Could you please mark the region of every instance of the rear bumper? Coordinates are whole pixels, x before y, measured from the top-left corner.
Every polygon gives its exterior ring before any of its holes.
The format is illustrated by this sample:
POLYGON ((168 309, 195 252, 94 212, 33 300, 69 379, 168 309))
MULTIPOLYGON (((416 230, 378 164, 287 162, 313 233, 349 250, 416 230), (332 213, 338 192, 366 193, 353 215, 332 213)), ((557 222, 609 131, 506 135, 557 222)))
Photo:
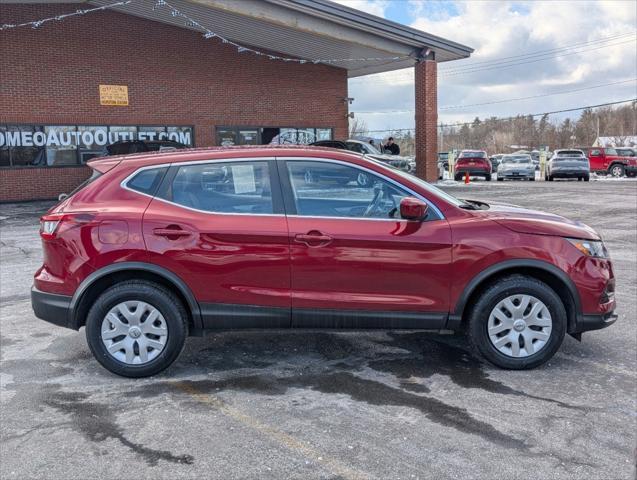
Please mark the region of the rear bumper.
POLYGON ((580 333, 588 331, 603 329, 615 323, 618 317, 613 311, 604 314, 594 315, 583 315, 578 318, 574 331, 568 333, 580 333))
POLYGON ((571 170, 562 170, 556 171, 554 170, 549 173, 555 178, 572 178, 585 177, 590 175, 590 171, 586 170, 578 170, 575 169, 571 170))
POLYGON ((37 318, 62 327, 72 328, 68 320, 71 302, 72 297, 61 295, 43 292, 32 286, 31 297, 32 308, 37 318))
POLYGON ((479 169, 463 168, 459 168, 455 170, 455 175, 463 175, 463 176, 468 172, 470 176, 485 176, 491 175, 491 171, 489 170, 479 169))

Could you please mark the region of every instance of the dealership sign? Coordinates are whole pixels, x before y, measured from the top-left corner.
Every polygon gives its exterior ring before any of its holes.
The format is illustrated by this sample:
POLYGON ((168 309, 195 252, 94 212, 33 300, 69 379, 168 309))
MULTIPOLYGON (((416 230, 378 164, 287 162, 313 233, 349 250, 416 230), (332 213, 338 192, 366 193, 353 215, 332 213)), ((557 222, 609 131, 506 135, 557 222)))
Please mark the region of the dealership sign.
POLYGON ((0 131, 0 147, 44 147, 48 148, 71 147, 89 148, 95 145, 100 146, 105 146, 118 141, 127 140, 173 140, 188 145, 192 145, 192 131, 189 129, 185 131, 171 131, 171 132, 152 130, 145 131, 141 126, 138 131, 111 131, 106 127, 96 127, 80 131, 71 131, 66 127, 46 127, 44 131, 35 131, 31 130, 25 131, 0 131))

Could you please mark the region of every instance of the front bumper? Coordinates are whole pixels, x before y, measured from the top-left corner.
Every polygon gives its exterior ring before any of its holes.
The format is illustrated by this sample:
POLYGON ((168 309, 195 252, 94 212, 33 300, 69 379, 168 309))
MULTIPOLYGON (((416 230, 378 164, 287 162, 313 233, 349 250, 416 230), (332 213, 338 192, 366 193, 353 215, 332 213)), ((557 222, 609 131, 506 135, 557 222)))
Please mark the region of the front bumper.
POLYGON ((524 179, 535 178, 535 171, 526 171, 522 172, 514 171, 499 171, 498 174, 498 178, 513 179, 524 179))
POLYGON ((31 298, 32 308, 36 317, 40 319, 62 327, 71 328, 69 322, 69 314, 72 297, 44 292, 43 292, 32 286, 31 293, 31 298))
POLYGON ((604 314, 594 315, 583 315, 579 317, 576 323, 574 331, 568 333, 575 334, 587 331, 597 330, 605 328, 615 323, 618 317, 613 311, 604 314))
POLYGON ((629 175, 637 175, 637 165, 626 165, 625 168, 625 173, 629 175))

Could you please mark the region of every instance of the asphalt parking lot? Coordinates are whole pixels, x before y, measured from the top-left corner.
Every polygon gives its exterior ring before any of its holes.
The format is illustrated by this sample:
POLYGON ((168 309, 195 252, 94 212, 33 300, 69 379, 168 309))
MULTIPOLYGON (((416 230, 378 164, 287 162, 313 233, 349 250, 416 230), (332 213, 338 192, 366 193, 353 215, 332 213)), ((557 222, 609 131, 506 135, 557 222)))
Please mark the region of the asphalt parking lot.
POLYGON ((589 182, 477 182, 443 188, 461 197, 518 204, 579 219, 597 229, 607 241, 615 266, 619 320, 611 329, 585 334, 582 344, 567 336, 560 352, 545 367, 525 372, 502 371, 480 362, 469 353, 461 336, 413 332, 232 332, 188 340, 185 351, 172 368, 154 378, 134 381, 116 377, 99 366, 88 350, 84 334, 51 326, 33 317, 29 295, 32 275, 41 259, 37 220, 48 204, 0 205, 0 345, 1 353, 0 386, 1 416, 0 479, 185 478, 411 479, 415 478, 502 479, 635 479, 635 449, 637 437, 637 253, 637 181, 606 181, 589 182))

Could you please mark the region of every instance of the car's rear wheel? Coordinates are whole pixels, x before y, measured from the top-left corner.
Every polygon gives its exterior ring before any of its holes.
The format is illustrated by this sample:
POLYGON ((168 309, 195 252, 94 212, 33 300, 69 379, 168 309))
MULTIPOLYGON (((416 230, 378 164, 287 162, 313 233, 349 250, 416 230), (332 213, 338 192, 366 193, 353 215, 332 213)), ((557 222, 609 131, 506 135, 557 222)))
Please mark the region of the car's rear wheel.
POLYGON ((89 346, 96 359, 111 372, 126 377, 144 377, 156 374, 168 367, 177 357, 183 348, 188 330, 188 316, 180 300, 170 291, 152 282, 132 280, 123 282, 104 291, 98 298, 89 312, 86 323, 86 335, 89 346))
POLYGON ((477 300, 470 314, 469 321, 469 332, 471 341, 477 351, 489 361, 499 367, 509 369, 527 369, 536 367, 548 361, 560 347, 566 332, 567 319, 565 307, 557 294, 546 284, 534 278, 516 275, 501 279, 486 288, 477 300))
POLYGON ((551 175, 548 176, 548 181, 553 181, 554 179, 555 178, 551 175))
POLYGON ((584 178, 584 181, 588 182, 589 180, 590 182, 590 175, 586 175, 584 178))

